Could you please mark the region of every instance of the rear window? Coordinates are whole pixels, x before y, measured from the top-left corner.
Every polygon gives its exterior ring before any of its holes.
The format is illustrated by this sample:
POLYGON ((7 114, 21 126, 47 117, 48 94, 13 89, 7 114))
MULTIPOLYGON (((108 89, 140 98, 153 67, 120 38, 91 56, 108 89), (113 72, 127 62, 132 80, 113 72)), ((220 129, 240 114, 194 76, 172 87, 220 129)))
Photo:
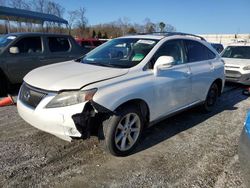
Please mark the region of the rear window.
POLYGON ((48 37, 49 48, 51 52, 64 52, 69 51, 70 47, 69 41, 68 38, 64 37, 48 37))
POLYGON ((202 44, 196 41, 186 40, 185 42, 187 50, 188 62, 194 62, 207 60, 212 59, 214 59, 216 56, 212 51, 202 44))
POLYGON ((250 46, 228 46, 224 51, 222 55, 222 57, 227 58, 231 58, 246 59, 250 59, 250 46))

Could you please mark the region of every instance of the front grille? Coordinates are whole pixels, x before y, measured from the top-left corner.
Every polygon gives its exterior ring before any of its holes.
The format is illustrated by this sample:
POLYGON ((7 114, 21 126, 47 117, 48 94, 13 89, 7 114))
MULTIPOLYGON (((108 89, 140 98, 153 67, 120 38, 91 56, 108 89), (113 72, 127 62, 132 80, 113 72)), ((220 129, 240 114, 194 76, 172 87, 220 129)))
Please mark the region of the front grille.
POLYGON ((36 108, 37 106, 41 101, 47 94, 46 92, 38 90, 39 89, 33 88, 24 83, 21 88, 20 90, 19 99, 25 104, 31 107, 36 108))
POLYGON ((240 72, 237 71, 227 70, 224 72, 226 73, 226 77, 231 78, 240 78, 242 76, 240 72))

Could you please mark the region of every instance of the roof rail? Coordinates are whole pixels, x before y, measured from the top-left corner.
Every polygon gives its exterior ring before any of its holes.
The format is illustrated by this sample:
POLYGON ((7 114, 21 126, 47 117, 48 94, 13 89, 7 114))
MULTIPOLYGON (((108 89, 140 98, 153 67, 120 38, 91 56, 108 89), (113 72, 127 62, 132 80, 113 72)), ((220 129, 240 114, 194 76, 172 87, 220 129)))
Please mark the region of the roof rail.
POLYGON ((197 35, 187 33, 177 32, 152 32, 150 33, 137 33, 135 34, 142 35, 146 35, 153 34, 153 35, 155 34, 167 36, 172 36, 179 35, 186 36, 190 36, 198 38, 201 40, 206 41, 205 38, 202 37, 197 35))

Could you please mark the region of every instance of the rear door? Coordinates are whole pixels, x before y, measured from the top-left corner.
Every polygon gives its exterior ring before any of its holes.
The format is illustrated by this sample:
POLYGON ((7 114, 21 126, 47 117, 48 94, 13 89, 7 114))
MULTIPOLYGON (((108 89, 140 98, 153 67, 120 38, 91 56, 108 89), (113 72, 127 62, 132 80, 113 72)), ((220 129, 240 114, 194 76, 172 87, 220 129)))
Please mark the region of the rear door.
POLYGON ((193 103, 194 102, 204 100, 204 96, 206 96, 209 88, 211 84, 214 80, 214 75, 213 73, 215 69, 214 68, 213 62, 216 57, 216 56, 211 50, 201 43, 197 41, 191 40, 184 40, 186 48, 187 57, 188 65, 191 71, 192 90, 191 94, 193 103))
POLYGON ((7 67, 10 77, 11 82, 14 83, 21 83, 24 76, 30 71, 40 66, 41 66, 39 58, 39 56, 43 55, 43 46, 42 41, 40 36, 35 36, 33 37, 25 37, 21 38, 15 43, 9 47, 16 47, 19 49, 19 53, 13 54, 9 53, 9 49, 7 50, 6 55, 6 63, 7 67))
POLYGON ((69 38, 65 36, 49 36, 45 38, 46 42, 47 50, 46 56, 45 54, 40 60, 44 66, 45 65, 60 62, 71 60, 75 58, 75 57, 72 53, 72 45, 70 42, 69 38))

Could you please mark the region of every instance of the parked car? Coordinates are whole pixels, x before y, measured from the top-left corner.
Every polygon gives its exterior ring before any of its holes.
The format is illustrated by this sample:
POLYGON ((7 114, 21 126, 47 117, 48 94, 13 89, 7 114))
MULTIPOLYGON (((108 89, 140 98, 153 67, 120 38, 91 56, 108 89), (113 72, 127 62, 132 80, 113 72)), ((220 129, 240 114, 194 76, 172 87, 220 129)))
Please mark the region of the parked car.
POLYGON ((31 71, 25 78, 18 97, 17 106, 20 116, 26 121, 37 128, 69 141, 73 137, 87 137, 98 130, 100 139, 104 138, 104 142, 108 151, 114 155, 123 156, 133 152, 144 129, 171 115, 196 105, 202 105, 205 110, 211 111, 216 104, 217 97, 221 94, 224 86, 224 65, 218 53, 208 43, 193 35, 177 33, 128 36, 114 39, 93 50, 84 57, 81 63, 69 62, 47 66, 31 71), (112 50, 118 46, 124 48, 122 56, 112 56, 112 50))
POLYGON ((104 40, 101 40, 93 38, 85 39, 87 38, 77 38, 75 39, 78 44, 83 48, 85 54, 91 51, 92 50, 105 42, 104 40))
POLYGON ((243 173, 245 180, 246 187, 250 187, 250 111, 248 111, 245 123, 245 125, 241 134, 239 144, 239 159, 241 167, 241 169, 243 173))
POLYGON ((83 51, 79 45, 75 41, 71 36, 58 34, 34 33, 11 33, 0 37, 0 95, 5 94, 9 84, 13 84, 22 83, 24 76, 30 71, 35 68, 46 65, 74 59, 81 57, 83 55, 83 51))
POLYGON ((224 49, 223 45, 219 43, 211 43, 211 44, 215 49, 218 53, 221 53, 224 49))
POLYGON ((221 55, 225 63, 226 81, 240 83, 246 85, 250 85, 250 43, 236 43, 228 46, 224 50, 221 55))

